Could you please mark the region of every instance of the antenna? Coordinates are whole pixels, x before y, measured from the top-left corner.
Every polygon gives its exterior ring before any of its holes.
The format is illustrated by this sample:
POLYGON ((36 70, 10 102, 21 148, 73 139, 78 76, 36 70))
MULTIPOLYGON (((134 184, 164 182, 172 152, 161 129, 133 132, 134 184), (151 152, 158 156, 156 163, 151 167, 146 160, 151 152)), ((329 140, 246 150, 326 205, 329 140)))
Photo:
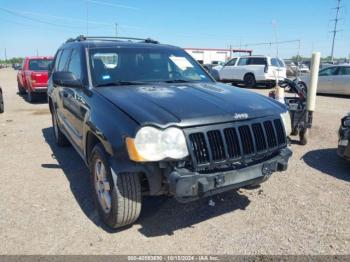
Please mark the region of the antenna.
POLYGON ((115 27, 116 37, 118 37, 118 23, 115 23, 115 27))
POLYGON ((340 5, 342 0, 337 0, 337 7, 333 8, 336 9, 336 15, 334 20, 333 18, 334 24, 334 30, 330 32, 334 33, 333 34, 332 45, 331 56, 331 60, 333 64, 334 61, 334 54, 335 40, 337 32, 339 32, 339 30, 337 30, 338 22, 343 19, 339 18, 340 10, 344 7, 340 5))
POLYGON ((89 34, 89 0, 86 0, 86 32, 88 36, 89 34))

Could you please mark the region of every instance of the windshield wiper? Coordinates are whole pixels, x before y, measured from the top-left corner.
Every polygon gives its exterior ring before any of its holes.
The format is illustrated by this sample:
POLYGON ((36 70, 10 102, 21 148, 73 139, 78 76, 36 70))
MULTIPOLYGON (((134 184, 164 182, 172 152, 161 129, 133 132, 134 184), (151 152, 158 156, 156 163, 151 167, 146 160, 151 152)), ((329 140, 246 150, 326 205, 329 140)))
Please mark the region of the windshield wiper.
POLYGON ((113 81, 115 82, 110 82, 98 84, 97 83, 96 87, 100 87, 113 86, 117 86, 134 85, 139 85, 148 84, 145 82, 129 81, 113 81))
POLYGON ((163 82, 170 83, 185 83, 192 82, 192 81, 180 79, 176 79, 172 80, 168 80, 163 82))

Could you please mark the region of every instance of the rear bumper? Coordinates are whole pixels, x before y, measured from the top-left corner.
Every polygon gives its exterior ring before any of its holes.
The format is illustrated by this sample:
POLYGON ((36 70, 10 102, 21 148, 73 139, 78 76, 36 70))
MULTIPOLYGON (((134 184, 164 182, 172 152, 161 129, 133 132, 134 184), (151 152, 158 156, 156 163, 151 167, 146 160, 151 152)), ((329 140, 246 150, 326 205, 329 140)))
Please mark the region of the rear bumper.
POLYGON ((171 173, 168 178, 170 189, 170 193, 175 196, 179 202, 188 202, 199 198, 224 192, 230 190, 239 188, 244 186, 262 183, 270 177, 275 171, 285 171, 287 168, 289 159, 292 155, 292 151, 287 148, 283 148, 278 155, 268 160, 258 164, 240 169, 222 172, 203 174, 186 170, 176 170, 171 173))
POLYGON ((36 87, 32 87, 32 92, 37 93, 47 93, 47 86, 40 86, 36 87))

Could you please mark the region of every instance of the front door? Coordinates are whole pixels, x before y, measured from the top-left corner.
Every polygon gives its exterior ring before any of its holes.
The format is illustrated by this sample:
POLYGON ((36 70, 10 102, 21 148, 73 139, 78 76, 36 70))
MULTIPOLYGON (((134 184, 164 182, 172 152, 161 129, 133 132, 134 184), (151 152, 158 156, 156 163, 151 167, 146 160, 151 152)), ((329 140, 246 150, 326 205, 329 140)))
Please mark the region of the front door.
MULTIPOLYGON (((62 88, 63 105, 69 128, 71 138, 81 151, 83 150, 83 125, 86 113, 87 113, 88 109, 86 102, 86 91, 84 88, 68 87, 62 88)), ((82 52, 78 49, 73 49, 70 59, 67 66, 67 71, 72 72, 77 79, 82 80, 82 52)))

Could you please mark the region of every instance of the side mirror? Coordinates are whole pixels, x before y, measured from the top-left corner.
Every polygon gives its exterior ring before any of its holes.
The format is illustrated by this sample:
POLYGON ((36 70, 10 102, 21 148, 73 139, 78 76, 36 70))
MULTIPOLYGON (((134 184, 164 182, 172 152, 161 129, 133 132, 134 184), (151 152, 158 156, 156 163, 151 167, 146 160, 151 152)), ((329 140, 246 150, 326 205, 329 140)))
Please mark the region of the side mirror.
POLYGON ((66 87, 77 88, 82 88, 83 86, 81 80, 77 79, 75 75, 71 72, 59 71, 58 72, 54 72, 52 76, 52 80, 55 85, 66 87))
POLYGON ((50 79, 52 72, 52 67, 53 69, 52 61, 48 66, 48 76, 50 79))

